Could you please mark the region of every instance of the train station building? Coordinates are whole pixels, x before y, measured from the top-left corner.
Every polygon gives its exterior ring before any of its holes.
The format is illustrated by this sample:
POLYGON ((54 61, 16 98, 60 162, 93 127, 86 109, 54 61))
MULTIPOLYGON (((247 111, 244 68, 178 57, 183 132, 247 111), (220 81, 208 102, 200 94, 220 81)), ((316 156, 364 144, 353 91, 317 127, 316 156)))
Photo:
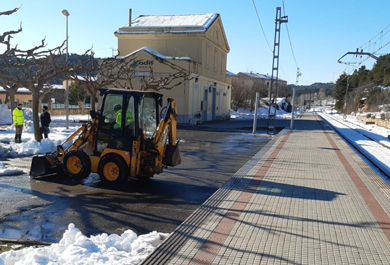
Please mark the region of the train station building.
POLYGON ((131 89, 141 89, 142 84, 145 79, 162 80, 177 77, 167 86, 148 88, 163 94, 164 98, 171 97, 176 99, 179 113, 178 122, 197 124, 208 121, 230 119, 231 87, 231 76, 227 74, 226 68, 227 62, 227 55, 230 50, 220 15, 216 13, 200 15, 177 15, 173 16, 165 15, 142 15, 133 20, 129 11, 129 23, 116 31, 115 35, 118 39, 118 47, 119 57, 136 61, 130 85, 131 89))

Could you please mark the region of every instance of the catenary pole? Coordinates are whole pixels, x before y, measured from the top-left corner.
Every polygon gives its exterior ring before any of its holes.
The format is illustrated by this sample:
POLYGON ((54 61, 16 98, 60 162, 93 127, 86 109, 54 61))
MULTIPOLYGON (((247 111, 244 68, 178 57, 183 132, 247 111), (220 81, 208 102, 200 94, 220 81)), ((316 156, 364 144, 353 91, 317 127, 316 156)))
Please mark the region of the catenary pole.
POLYGON ((257 116, 258 108, 259 96, 259 92, 256 92, 255 110, 254 113, 253 128, 253 132, 251 133, 255 134, 257 126, 257 116))
POLYGON ((295 106, 295 99, 296 87, 299 83, 299 76, 301 76, 301 73, 299 72, 299 68, 297 68, 296 82, 294 87, 293 87, 292 104, 291 121, 290 126, 290 130, 293 130, 294 128, 294 122, 295 106))

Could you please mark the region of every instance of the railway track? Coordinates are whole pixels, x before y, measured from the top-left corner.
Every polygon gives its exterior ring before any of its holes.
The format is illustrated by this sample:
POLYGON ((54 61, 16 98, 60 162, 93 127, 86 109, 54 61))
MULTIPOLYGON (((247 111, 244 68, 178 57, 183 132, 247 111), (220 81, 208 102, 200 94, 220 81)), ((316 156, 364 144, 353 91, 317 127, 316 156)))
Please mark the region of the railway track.
POLYGON ((373 134, 366 131, 361 127, 357 125, 351 125, 348 123, 335 118, 330 115, 326 113, 322 112, 321 115, 316 114, 323 121, 355 149, 361 155, 369 161, 376 168, 388 179, 390 179, 390 167, 386 165, 386 161, 390 161, 390 142, 383 143, 371 136, 369 136, 373 134), (351 129, 354 133, 359 134, 359 142, 353 137, 351 137, 352 133, 347 131, 351 129), (364 140, 372 142, 371 144, 363 146, 360 140, 364 140))
POLYGON ((342 122, 338 119, 335 118, 328 114, 324 112, 323 111, 323 115, 327 117, 327 118, 339 123, 351 129, 364 136, 370 140, 375 142, 386 148, 390 150, 390 142, 386 144, 385 144, 381 142, 369 135, 369 133, 365 133, 366 130, 363 127, 356 124, 354 124, 354 126, 349 125, 349 123, 347 122, 342 122), (360 129, 356 129, 356 127, 360 127, 360 129))

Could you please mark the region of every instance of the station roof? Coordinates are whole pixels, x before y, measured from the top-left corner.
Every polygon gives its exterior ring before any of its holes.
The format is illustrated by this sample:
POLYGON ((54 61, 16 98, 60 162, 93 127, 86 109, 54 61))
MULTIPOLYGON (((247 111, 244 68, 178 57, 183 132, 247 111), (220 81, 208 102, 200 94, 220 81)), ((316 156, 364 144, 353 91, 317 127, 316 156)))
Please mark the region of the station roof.
POLYGON ((128 24, 116 31, 117 34, 126 34, 155 33, 177 33, 200 32, 205 32, 220 15, 216 13, 208 13, 210 14, 186 15, 142 15, 133 20, 130 25, 128 24))

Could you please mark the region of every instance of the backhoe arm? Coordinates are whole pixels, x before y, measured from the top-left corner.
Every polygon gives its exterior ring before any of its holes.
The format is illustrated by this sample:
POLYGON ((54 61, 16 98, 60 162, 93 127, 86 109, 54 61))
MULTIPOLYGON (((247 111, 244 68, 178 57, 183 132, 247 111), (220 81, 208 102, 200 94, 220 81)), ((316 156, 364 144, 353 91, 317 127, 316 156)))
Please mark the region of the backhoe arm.
POLYGON ((156 163, 161 165, 162 162, 166 166, 175 166, 181 163, 179 149, 178 151, 177 132, 177 110, 176 103, 175 99, 168 98, 168 103, 164 115, 161 120, 157 128, 154 140, 153 141, 153 145, 155 149, 158 153, 156 163))

